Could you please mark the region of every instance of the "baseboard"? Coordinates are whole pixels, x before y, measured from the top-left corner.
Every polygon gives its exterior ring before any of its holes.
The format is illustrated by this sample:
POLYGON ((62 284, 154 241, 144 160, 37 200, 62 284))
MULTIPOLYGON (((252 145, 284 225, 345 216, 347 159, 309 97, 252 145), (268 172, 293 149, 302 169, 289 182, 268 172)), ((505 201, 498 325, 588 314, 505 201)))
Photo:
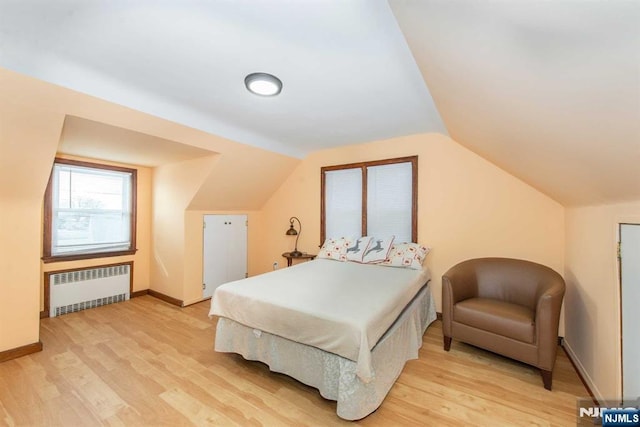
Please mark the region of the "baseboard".
POLYGON ((173 305, 175 305, 179 307, 183 307, 184 305, 183 301, 169 296, 154 290, 149 289, 148 292, 149 295, 162 300, 173 305))
POLYGON ((605 400, 601 394, 593 381, 569 344, 565 339, 562 339, 562 344, 561 346, 574 368, 585 388, 596 405, 605 400))
POLYGON ((133 298, 142 296, 150 294, 148 289, 145 289, 143 290, 133 292, 130 294, 130 298, 133 298))
POLYGON ((48 310, 44 310, 40 312, 40 319, 47 318, 49 317, 49 312, 48 310))
POLYGON ((208 297, 204 298, 200 298, 189 301, 185 301, 183 307, 186 307, 192 305, 209 300, 211 300, 211 297, 208 297))
MULTIPOLYGON (((185 305, 183 301, 169 296, 160 292, 154 290, 148 289, 137 291, 131 293, 130 298, 141 297, 139 296, 149 295, 169 303, 180 307, 184 307, 185 305)), ((200 302, 201 301, 196 301, 192 303, 200 302)))
POLYGON ((41 351, 43 350, 43 345, 41 341, 12 349, 0 352, 0 363, 41 351))

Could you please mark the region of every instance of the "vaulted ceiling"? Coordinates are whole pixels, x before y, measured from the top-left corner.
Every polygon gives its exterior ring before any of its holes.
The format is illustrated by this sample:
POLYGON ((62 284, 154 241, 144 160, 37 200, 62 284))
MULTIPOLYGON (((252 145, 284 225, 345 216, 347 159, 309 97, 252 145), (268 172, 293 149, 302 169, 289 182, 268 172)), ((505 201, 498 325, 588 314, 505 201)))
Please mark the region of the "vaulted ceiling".
POLYGON ((564 204, 591 204, 640 199, 640 2, 623 0, 597 1, 382 0, 252 1, 177 1, 77 0, 53 1, 21 0, 0 3, 0 66, 238 142, 297 157, 322 148, 426 132, 448 133, 452 138, 564 204), (244 88, 244 76, 255 71, 274 73, 285 83, 281 94, 273 98, 255 97, 244 88))
POLYGON ((640 2, 634 0, 584 1, 561 0, 557 1, 528 0, 518 1, 450 0, 390 0, 391 5, 439 111, 452 138, 566 205, 593 204, 640 199, 640 2))

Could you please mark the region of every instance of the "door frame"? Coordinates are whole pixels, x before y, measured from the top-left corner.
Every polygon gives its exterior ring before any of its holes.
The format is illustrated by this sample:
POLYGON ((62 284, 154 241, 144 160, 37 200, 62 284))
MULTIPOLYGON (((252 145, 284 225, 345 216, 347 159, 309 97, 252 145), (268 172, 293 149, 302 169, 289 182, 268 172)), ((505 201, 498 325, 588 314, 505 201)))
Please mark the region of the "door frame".
POLYGON ((625 220, 620 219, 617 221, 616 230, 616 262, 618 282, 617 290, 618 308, 618 314, 619 324, 618 322, 619 334, 620 380, 620 396, 621 404, 624 397, 624 347, 623 336, 623 304, 622 295, 623 291, 622 274, 622 260, 621 253, 622 229, 623 225, 640 226, 640 218, 635 219, 625 220))

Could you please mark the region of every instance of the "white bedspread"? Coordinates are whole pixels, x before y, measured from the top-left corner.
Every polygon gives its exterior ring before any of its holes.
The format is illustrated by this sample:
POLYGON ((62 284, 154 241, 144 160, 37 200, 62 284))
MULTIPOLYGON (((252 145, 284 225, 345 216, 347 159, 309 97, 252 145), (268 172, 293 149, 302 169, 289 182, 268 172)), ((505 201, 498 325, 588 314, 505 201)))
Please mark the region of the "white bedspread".
POLYGON ((373 377, 371 365, 371 350, 386 331, 429 278, 428 270, 415 270, 319 259, 280 270, 225 284, 217 288, 212 299, 210 314, 228 318, 247 326, 340 355, 357 363, 356 375, 364 382, 369 382, 373 377))

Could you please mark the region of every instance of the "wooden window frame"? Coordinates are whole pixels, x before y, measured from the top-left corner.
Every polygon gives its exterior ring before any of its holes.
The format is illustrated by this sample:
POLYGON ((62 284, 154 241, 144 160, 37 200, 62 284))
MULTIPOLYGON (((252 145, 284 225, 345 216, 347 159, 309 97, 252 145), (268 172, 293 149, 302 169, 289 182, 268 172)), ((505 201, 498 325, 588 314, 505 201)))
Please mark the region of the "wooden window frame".
POLYGON ((82 161, 59 158, 55 158, 54 164, 63 164, 88 168, 122 172, 131 174, 131 191, 130 246, 128 250, 96 252, 79 254, 63 255, 52 255, 51 251, 53 218, 52 219, 53 203, 52 185, 53 181, 53 167, 50 175, 44 198, 43 251, 42 259, 44 263, 58 262, 102 258, 136 254, 137 249, 136 244, 137 199, 137 171, 136 169, 82 161))
POLYGON ((321 226, 320 245, 323 244, 326 238, 325 209, 325 182, 326 172, 339 170, 352 169, 361 169, 362 173, 362 227, 361 232, 363 236, 367 235, 367 168, 369 167, 403 163, 411 163, 412 167, 412 206, 411 213, 412 217, 411 224, 411 236, 412 242, 417 242, 417 234, 418 192, 418 156, 412 156, 372 161, 329 166, 321 167, 321 226))

